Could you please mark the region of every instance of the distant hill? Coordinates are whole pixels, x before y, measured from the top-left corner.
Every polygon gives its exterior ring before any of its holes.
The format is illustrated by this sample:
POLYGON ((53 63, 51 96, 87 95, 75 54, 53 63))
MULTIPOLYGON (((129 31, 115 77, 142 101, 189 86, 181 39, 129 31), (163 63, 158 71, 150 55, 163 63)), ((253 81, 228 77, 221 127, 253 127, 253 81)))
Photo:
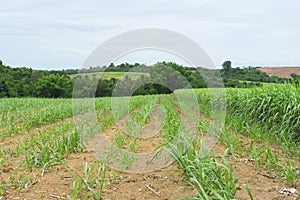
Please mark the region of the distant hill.
POLYGON ((300 75, 300 67, 266 67, 262 68, 258 68, 256 69, 266 73, 270 76, 275 76, 287 78, 291 78, 290 74, 294 73, 298 75, 300 75))

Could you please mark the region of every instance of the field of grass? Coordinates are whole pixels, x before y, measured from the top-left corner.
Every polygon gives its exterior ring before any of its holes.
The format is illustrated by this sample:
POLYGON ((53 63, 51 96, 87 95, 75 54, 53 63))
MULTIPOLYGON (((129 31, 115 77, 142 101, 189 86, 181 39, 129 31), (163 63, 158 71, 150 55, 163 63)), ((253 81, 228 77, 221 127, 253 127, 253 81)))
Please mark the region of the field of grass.
POLYGON ((92 76, 96 76, 94 77, 99 78, 101 75, 101 79, 109 79, 113 78, 117 79, 121 79, 125 74, 129 76, 134 79, 134 77, 138 77, 142 75, 148 76, 150 75, 146 73, 132 72, 95 72, 91 73, 82 73, 71 75, 69 76, 72 78, 76 77, 77 76, 81 76, 88 75, 92 77, 92 76))
POLYGON ((190 98, 192 90, 179 90, 170 95, 157 95, 111 98, 95 98, 96 119, 97 127, 93 127, 88 141, 84 140, 87 133, 81 128, 91 125, 85 119, 85 113, 78 110, 73 114, 72 99, 36 99, 32 98, 14 99, 0 99, 0 199, 144 199, 296 199, 295 195, 288 196, 279 192, 284 188, 294 188, 300 191, 300 88, 293 85, 267 85, 261 88, 241 89, 226 89, 226 125, 215 130, 217 141, 212 151, 207 151, 205 137, 216 122, 211 108, 218 99, 212 99, 208 89, 194 89, 198 102, 197 106, 186 102, 182 106, 176 96, 190 98), (132 166, 139 161, 135 153, 161 152, 164 148, 174 161, 161 166, 155 162, 155 155, 152 167, 159 169, 136 173, 131 172, 132 166), (89 146, 98 139, 95 130, 100 131, 102 135, 115 150, 109 151, 105 160, 97 159, 89 146), (112 100, 120 101, 130 97, 128 111, 115 113, 111 104, 112 100))

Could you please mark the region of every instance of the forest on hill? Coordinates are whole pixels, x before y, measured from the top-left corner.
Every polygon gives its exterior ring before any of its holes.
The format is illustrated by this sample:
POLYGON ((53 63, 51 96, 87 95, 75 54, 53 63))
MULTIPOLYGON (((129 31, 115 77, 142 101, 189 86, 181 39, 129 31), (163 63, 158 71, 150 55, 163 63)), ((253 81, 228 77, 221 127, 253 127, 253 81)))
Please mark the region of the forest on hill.
MULTIPOLYGON (((133 78, 126 75, 126 84, 134 84, 139 81, 142 82, 154 82, 163 84, 148 83, 138 88, 133 95, 162 94, 172 93, 172 90, 163 86, 173 84, 173 89, 178 89, 187 87, 186 83, 178 83, 179 77, 184 77, 192 88, 205 88, 207 86, 200 72, 201 70, 206 73, 216 73, 216 70, 210 70, 202 68, 195 68, 187 67, 171 62, 159 62, 150 67, 143 64, 135 63, 136 64, 123 63, 119 65, 110 64, 109 66, 94 67, 80 70, 76 69, 58 70, 34 70, 31 68, 19 67, 15 68, 4 65, 0 60, 0 97, 32 97, 55 98, 68 98, 72 97, 75 79, 80 79, 87 91, 90 83, 98 78, 90 75, 102 72, 106 73, 111 72, 140 72, 138 70, 150 68, 148 75, 143 75, 133 78), (173 73, 175 70, 174 79, 177 83, 166 83, 164 79, 164 73, 173 73), (163 65, 168 70, 160 70, 163 65)), ((233 68, 230 61, 223 62, 223 69, 218 70, 223 80, 225 87, 233 87, 244 88, 258 86, 262 86, 261 82, 272 83, 278 83, 293 82, 288 78, 282 78, 274 76, 270 77, 267 74, 256 69, 256 67, 233 68)), ((117 82, 122 82, 112 76, 111 78, 103 78, 97 81, 96 97, 107 96, 111 96, 117 82)), ((293 81, 298 81, 299 77, 295 76, 293 81)), ((80 97, 84 94, 76 94, 80 97)))

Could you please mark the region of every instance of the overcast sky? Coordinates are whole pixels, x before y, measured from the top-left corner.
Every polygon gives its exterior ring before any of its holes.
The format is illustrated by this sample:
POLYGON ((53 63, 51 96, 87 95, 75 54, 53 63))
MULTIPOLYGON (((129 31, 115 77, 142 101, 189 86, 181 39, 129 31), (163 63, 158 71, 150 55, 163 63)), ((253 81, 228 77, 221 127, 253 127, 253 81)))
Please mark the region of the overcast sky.
MULTIPOLYGON (((187 36, 198 43, 208 54, 216 65, 220 66, 224 60, 231 60, 234 66, 274 66, 287 65, 300 66, 300 1, 294 0, 190 0, 156 0, 146 1, 142 0, 130 1, 63 0, 0 0, 0 59, 6 64, 12 66, 24 66, 36 69, 58 69, 75 67, 79 68, 88 56, 98 45, 112 37, 123 32, 141 28, 161 28, 176 31, 187 36)), ((161 56, 153 54, 140 54, 136 56, 126 58, 128 62, 137 62, 152 63, 161 56)), ((162 58, 168 59, 166 55, 161 55, 162 58)))

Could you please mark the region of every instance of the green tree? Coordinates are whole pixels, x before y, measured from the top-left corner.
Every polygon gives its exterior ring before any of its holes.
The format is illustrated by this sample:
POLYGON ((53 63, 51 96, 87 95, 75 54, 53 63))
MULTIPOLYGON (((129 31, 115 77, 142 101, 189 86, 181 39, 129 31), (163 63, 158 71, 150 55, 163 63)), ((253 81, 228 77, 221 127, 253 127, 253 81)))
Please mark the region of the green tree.
POLYGON ((72 93, 72 86, 73 84, 71 79, 66 76, 56 75, 52 74, 50 75, 44 76, 38 80, 36 85, 37 95, 40 97, 52 98, 65 97, 71 97, 72 93))
POLYGON ((232 67, 231 66, 232 62, 231 64, 231 61, 225 61, 222 65, 223 68, 225 72, 225 78, 228 79, 230 78, 230 72, 232 67))

